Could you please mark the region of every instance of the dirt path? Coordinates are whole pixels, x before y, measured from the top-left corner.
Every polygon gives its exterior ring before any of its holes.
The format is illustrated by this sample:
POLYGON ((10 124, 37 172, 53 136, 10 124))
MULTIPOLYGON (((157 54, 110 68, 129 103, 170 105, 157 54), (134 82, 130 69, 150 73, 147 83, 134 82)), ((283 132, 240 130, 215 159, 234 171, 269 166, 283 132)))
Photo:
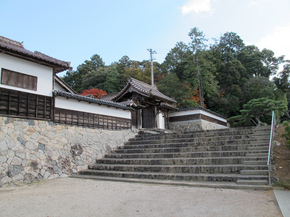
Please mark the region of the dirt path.
POLYGON ((77 217, 99 216, 103 217, 132 216, 163 216, 167 217, 190 216, 221 216, 225 217, 242 216, 273 216, 277 217, 282 216, 272 191, 262 191, 242 190, 199 188, 189 187, 142 184, 119 182, 112 182, 64 178, 62 179, 52 180, 14 188, 4 188, 0 189, 0 215, 7 217, 28 216, 47 217, 62 216, 77 217))

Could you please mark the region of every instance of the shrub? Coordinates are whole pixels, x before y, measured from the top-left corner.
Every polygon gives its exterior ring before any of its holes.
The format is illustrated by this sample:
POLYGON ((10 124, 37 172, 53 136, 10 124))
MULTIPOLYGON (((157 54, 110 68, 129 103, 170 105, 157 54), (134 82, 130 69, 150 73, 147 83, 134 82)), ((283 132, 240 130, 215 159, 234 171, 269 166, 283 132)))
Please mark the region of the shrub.
POLYGON ((289 122, 285 121, 284 121, 282 125, 283 125, 284 128, 285 126, 285 133, 281 135, 281 137, 286 138, 286 146, 289 150, 290 148, 290 129, 289 122))

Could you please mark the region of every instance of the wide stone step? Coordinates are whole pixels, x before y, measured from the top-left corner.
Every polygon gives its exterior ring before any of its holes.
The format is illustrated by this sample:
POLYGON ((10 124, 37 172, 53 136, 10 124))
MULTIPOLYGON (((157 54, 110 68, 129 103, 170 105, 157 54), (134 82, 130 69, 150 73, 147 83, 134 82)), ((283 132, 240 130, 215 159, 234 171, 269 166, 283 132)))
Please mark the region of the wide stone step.
MULTIPOLYGON (((252 136, 248 135, 231 135, 223 136, 199 137, 192 135, 186 135, 178 137, 161 137, 147 138, 137 139, 135 138, 129 139, 130 143, 134 143, 136 144, 144 142, 144 143, 152 141, 164 141, 164 142, 168 141, 172 141, 176 140, 180 141, 181 140, 185 140, 190 139, 197 142, 204 141, 217 141, 226 140, 245 139, 249 139, 253 138, 252 136)), ((258 138, 260 138, 259 136, 258 138)))
POLYGON ((252 144, 269 143, 269 138, 265 139, 255 139, 251 138, 247 139, 236 139, 228 140, 230 139, 221 140, 215 139, 213 138, 212 140, 208 141, 205 139, 198 139, 189 138, 185 139, 178 139, 158 140, 148 140, 132 141, 126 142, 124 143, 125 147, 128 146, 145 146, 156 145, 179 144, 189 144, 189 143, 201 145, 207 144, 210 145, 229 144, 243 144, 241 143, 248 144, 252 144))
POLYGON ((239 145, 230 145, 210 146, 199 146, 181 147, 161 148, 153 148, 125 149, 116 149, 111 152, 116 153, 168 153, 187 152, 194 152, 209 151, 213 152, 214 151, 235 151, 242 150, 246 151, 247 150, 249 145, 245 144, 241 144, 239 145))
POLYGON ((216 131, 203 131, 195 132, 181 133, 161 134, 163 135, 157 134, 158 135, 154 134, 155 135, 149 134, 140 134, 131 139, 129 139, 133 141, 142 140, 151 140, 168 139, 189 138, 201 138, 212 137, 233 136, 240 136, 238 135, 245 136, 264 136, 269 137, 270 133, 270 128, 262 130, 223 130, 225 131, 220 130, 216 131))
POLYGON ((260 148, 258 147, 263 146, 264 150, 268 145, 266 140, 266 142, 260 141, 240 140, 236 140, 234 141, 228 141, 208 142, 202 142, 198 143, 192 142, 172 143, 173 142, 169 143, 141 144, 137 145, 127 144, 123 146, 119 147, 119 149, 134 149, 153 148, 162 148, 181 147, 189 147, 194 146, 192 147, 199 146, 212 146, 231 145, 243 145, 248 144, 246 145, 251 145, 252 149, 255 150, 255 148, 260 148))
POLYGON ((257 161, 249 160, 250 161, 245 160, 244 163, 246 165, 267 165, 267 157, 266 156, 262 158, 265 160, 255 160, 257 161))
POLYGON ((73 175, 70 177, 74 178, 89 179, 101 180, 112 181, 117 181, 135 183, 159 184, 166 185, 188 186, 195 187, 200 187, 217 188, 238 189, 243 189, 264 190, 271 190, 272 188, 271 186, 263 185, 239 185, 235 183, 237 182, 206 182, 208 181, 201 182, 173 180, 164 180, 150 179, 128 178, 111 177, 105 176, 83 175, 73 175))
POLYGON ((268 150, 258 150, 256 151, 247 151, 249 152, 245 155, 248 157, 268 157, 268 150))
POLYGON ((268 139, 269 141, 269 133, 266 133, 262 134, 251 134, 243 135, 245 134, 239 135, 218 135, 220 136, 214 135, 206 135, 202 136, 197 134, 181 135, 175 135, 175 134, 164 136, 141 137, 137 136, 128 140, 131 143, 142 143, 142 142, 146 143, 152 141, 165 141, 165 142, 169 140, 184 140, 191 139, 197 142, 202 141, 218 141, 227 140, 246 139, 268 139))
POLYGON ((92 164, 94 165, 89 165, 89 169, 100 170, 116 171, 139 172, 150 172, 173 173, 210 173, 208 174, 215 173, 234 173, 238 174, 242 170, 266 170, 269 168, 265 165, 246 165, 240 164, 230 165, 130 165, 110 164, 92 164))
POLYGON ((243 135, 245 134, 237 135, 230 135, 226 134, 220 135, 209 135, 187 134, 177 135, 175 134, 163 136, 147 136, 149 137, 136 136, 133 138, 131 138, 127 141, 131 142, 135 142, 137 143, 143 141, 162 140, 160 141, 173 140, 191 139, 195 139, 197 141, 203 140, 204 141, 208 141, 217 140, 215 141, 224 140, 244 139, 269 139, 269 132, 262 134, 251 134, 243 135))
POLYGON ((108 154, 103 157, 108 158, 180 158, 209 157, 222 157, 241 156, 245 156, 249 152, 247 151, 241 150, 239 151, 217 151, 197 152, 189 152, 169 153, 144 153, 130 154, 122 153, 116 154, 118 153, 112 154, 108 154))
POLYGON ((177 137, 181 137, 189 135, 206 136, 213 136, 226 135, 224 136, 231 135, 238 135, 257 134, 262 134, 270 132, 270 126, 265 126, 263 127, 258 127, 232 128, 222 129, 212 130, 202 131, 186 132, 180 133, 182 132, 177 132, 166 134, 155 134, 145 133, 141 130, 137 136, 135 137, 156 137, 154 138, 166 137, 170 138, 177 137))
POLYGON ((265 144, 266 145, 258 146, 249 146, 248 149, 249 151, 256 150, 256 151, 259 150, 263 150, 267 151, 269 149, 269 145, 265 144))
POLYGON ((267 162, 267 158, 259 157, 240 157, 234 156, 236 157, 217 157, 189 158, 172 158, 166 159, 158 158, 154 158, 128 159, 109 159, 105 158, 97 160, 96 159, 96 164, 125 164, 146 165, 209 165, 238 164, 243 164, 243 163, 248 165, 263 165, 263 162, 267 162), (257 162, 261 163, 262 164, 258 164, 257 162), (250 162, 254 163, 250 164, 250 162))
POLYGON ((268 181, 266 180, 240 180, 240 178, 237 182, 238 185, 267 185, 268 183, 268 181))
POLYGON ((268 171, 266 170, 241 170, 240 173, 242 175, 264 175, 268 176, 268 171))
POLYGON ((145 172, 141 173, 135 172, 120 171, 122 172, 109 171, 89 170, 91 169, 83 171, 82 171, 78 174, 81 175, 104 176, 108 177, 129 178, 149 179, 166 180, 194 181, 198 181, 221 182, 236 182, 240 179, 247 180, 256 180, 267 179, 267 177, 254 175, 242 176, 238 174, 206 174, 202 173, 196 174, 172 173, 163 173, 145 172))

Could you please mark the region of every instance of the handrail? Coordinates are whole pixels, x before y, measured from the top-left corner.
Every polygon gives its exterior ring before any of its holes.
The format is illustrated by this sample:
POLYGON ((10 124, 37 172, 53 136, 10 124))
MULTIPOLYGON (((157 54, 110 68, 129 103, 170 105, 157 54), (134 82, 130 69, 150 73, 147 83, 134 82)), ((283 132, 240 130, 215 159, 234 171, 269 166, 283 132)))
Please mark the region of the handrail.
POLYGON ((271 127, 271 131, 269 144, 268 157, 267 163, 268 169, 268 185, 271 185, 271 152, 273 141, 274 134, 274 130, 276 125, 276 120, 275 113, 276 112, 272 111, 272 116, 271 127))

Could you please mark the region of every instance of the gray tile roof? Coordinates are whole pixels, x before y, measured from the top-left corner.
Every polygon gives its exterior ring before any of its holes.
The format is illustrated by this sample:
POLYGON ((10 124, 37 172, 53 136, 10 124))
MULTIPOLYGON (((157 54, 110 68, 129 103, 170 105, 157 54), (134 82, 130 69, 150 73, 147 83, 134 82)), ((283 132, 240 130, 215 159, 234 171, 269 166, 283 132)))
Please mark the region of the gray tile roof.
POLYGON ((15 55, 20 56, 26 59, 32 60, 48 64, 53 65, 57 73, 65 70, 72 69, 70 66, 70 62, 67 62, 59 60, 49 56, 37 51, 33 52, 30 51, 24 48, 23 44, 17 41, 11 40, 11 39, 0 36, 0 51, 3 50, 7 52, 7 51, 12 53, 15 55))
POLYGON ((126 110, 134 110, 133 108, 129 107, 126 106, 119 103, 117 103, 109 101, 102 100, 90 97, 78 95, 79 94, 74 94, 66 92, 55 90, 53 92, 55 96, 59 96, 63 97, 77 100, 82 101, 88 102, 90 103, 94 103, 100 105, 105 105, 105 106, 118 108, 126 110))
POLYGON ((186 108, 179 108, 178 111, 172 111, 175 112, 187 111, 192 110, 203 110, 213 114, 222 118, 226 119, 228 118, 215 112, 208 109, 204 108, 200 106, 196 107, 186 108))
POLYGON ((101 98, 101 100, 109 101, 113 101, 112 100, 118 93, 117 91, 116 93, 106 94, 108 95, 103 95, 101 98))
POLYGON ((128 89, 130 85, 134 89, 138 92, 148 97, 154 97, 160 100, 165 101, 172 103, 176 103, 177 102, 173 99, 163 94, 158 90, 156 85, 153 86, 138 80, 133 78, 130 78, 127 84, 117 95, 112 98, 113 101, 124 94, 128 89))
POLYGON ((156 85, 153 86, 146 83, 133 78, 130 78, 132 86, 139 89, 140 90, 150 94, 151 95, 156 97, 159 98, 163 99, 170 102, 174 103, 177 102, 173 99, 165 95, 158 90, 156 85))

